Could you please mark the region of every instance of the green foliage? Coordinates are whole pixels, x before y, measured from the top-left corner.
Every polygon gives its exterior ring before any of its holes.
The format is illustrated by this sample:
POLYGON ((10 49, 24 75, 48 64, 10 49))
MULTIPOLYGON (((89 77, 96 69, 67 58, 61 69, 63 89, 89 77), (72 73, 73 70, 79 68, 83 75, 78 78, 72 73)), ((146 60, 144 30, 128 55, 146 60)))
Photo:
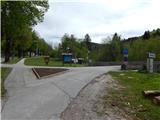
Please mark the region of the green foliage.
POLYGON ((21 52, 24 51, 28 50, 30 47, 32 43, 32 33, 31 28, 23 28, 22 30, 22 34, 17 35, 17 36, 14 40, 13 47, 13 51, 18 51, 19 55, 20 58, 21 56, 21 52))
POLYGON ((154 30, 151 32, 148 31, 144 33, 144 34, 141 38, 141 36, 136 38, 133 40, 130 39, 130 41, 126 42, 123 43, 123 47, 125 47, 129 49, 129 60, 131 61, 135 61, 142 60, 146 61, 147 55, 148 52, 152 52, 156 54, 156 58, 155 60, 159 61, 160 59, 160 35, 159 33, 160 29, 156 29, 158 30, 154 30), (144 39, 144 35, 146 34, 150 34, 148 35, 151 36, 144 39))
POLYGON ((160 111, 160 107, 152 103, 151 100, 144 98, 142 94, 142 91, 147 90, 159 90, 160 86, 160 74, 146 74, 137 72, 133 72, 129 71, 130 72, 110 72, 110 73, 124 88, 124 90, 115 90, 114 93, 114 98, 122 99, 119 101, 115 101, 119 103, 116 105, 120 106, 121 104, 121 108, 129 107, 130 108, 129 111, 126 111, 130 114, 133 114, 134 113, 133 117, 138 117, 139 119, 148 120, 156 120, 160 119, 160 115, 159 117, 160 111), (130 104, 126 106, 126 103, 128 103, 130 104), (131 111, 135 111, 133 112, 131 113, 131 111))
POLYGON ((66 34, 62 37, 62 42, 59 46, 60 51, 61 49, 61 53, 64 52, 72 52, 74 57, 77 58, 81 58, 79 57, 86 58, 87 56, 88 50, 85 42, 83 41, 85 40, 78 39, 73 36, 73 35, 70 36, 66 34))
POLYGON ((112 61, 119 61, 121 58, 121 50, 122 52, 121 44, 120 40, 121 40, 120 36, 116 33, 115 33, 110 44, 110 50, 112 57, 112 61))
POLYGON ((62 60, 62 48, 60 43, 59 46, 56 47, 51 51, 50 56, 51 57, 57 60, 62 60))
POLYGON ((104 41, 103 45, 104 44, 101 48, 102 49, 98 49, 98 50, 93 52, 91 57, 96 61, 120 61, 122 59, 122 55, 121 53, 122 49, 122 45, 120 40, 121 40, 120 36, 116 33, 115 33, 112 38, 109 37, 103 40, 104 41))
POLYGON ((49 55, 52 50, 52 46, 47 43, 46 43, 44 39, 39 39, 38 43, 37 44, 38 47, 41 54, 44 55, 49 55))
POLYGON ((19 50, 23 48, 24 49, 20 51, 22 51, 30 47, 31 43, 31 28, 39 22, 42 22, 44 14, 48 9, 49 8, 48 1, 2 1, 1 4, 1 12, 2 18, 1 22, 2 28, 1 34, 2 36, 2 40, 6 42, 4 42, 5 47, 3 47, 4 49, 5 60, 6 62, 8 61, 10 56, 11 56, 11 50, 13 51, 15 47, 16 49, 18 48, 19 50), (25 44, 24 46, 22 45, 25 44))
POLYGON ((141 61, 146 60, 147 56, 146 58, 148 52, 152 52, 156 54, 156 59, 154 59, 159 61, 160 59, 160 46, 159 48, 160 44, 160 40, 155 38, 151 38, 147 40, 144 41, 143 39, 139 38, 138 40, 134 41, 135 42, 131 45, 127 43, 128 44, 129 54, 129 59, 130 61, 143 60, 141 61))
POLYGON ((21 60, 21 58, 15 57, 13 58, 8 62, 6 63, 9 64, 15 64, 21 60))
POLYGON ((91 49, 91 39, 89 35, 90 34, 86 34, 84 40, 85 44, 86 43, 88 51, 92 50, 91 49))
POLYGON ((110 42, 105 42, 103 47, 100 47, 102 48, 98 50, 93 52, 92 55, 92 59, 94 59, 96 61, 121 61, 123 60, 123 56, 122 54, 123 48, 128 48, 129 52, 128 57, 129 61, 146 61, 147 56, 146 58, 148 52, 152 52, 156 54, 156 59, 154 60, 160 61, 160 29, 156 29, 158 30, 153 30, 152 32, 146 31, 143 36, 137 37, 129 38, 125 40, 121 41, 121 40, 120 36, 115 33, 112 38, 109 38, 109 37, 103 41, 108 41, 110 42))
POLYGON ((143 34, 143 39, 149 39, 150 37, 150 32, 149 31, 145 31, 144 36, 143 34))
MULTIPOLYGON (((53 58, 50 58, 50 60, 48 64, 48 66, 61 67, 83 67, 87 65, 85 64, 63 64, 63 62, 61 61, 59 61, 53 58)), ((44 61, 44 57, 33 57, 25 59, 25 60, 24 64, 26 65, 39 66, 46 66, 46 65, 44 61)))
POLYGON ((5 95, 6 91, 5 86, 4 88, 4 83, 6 78, 9 74, 11 72, 11 68, 3 68, 2 66, 1 71, 1 97, 3 97, 5 95))

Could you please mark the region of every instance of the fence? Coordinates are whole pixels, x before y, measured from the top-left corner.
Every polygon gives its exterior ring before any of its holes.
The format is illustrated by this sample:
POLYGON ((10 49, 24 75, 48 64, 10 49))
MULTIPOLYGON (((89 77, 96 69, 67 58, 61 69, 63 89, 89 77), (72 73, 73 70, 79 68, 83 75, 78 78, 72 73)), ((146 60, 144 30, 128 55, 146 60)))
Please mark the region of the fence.
MULTIPOLYGON (((146 61, 129 61, 128 63, 128 67, 126 68, 130 69, 135 70, 133 69, 138 69, 138 70, 142 69, 143 66, 146 66, 146 61)), ((124 63, 122 62, 105 62, 97 61, 99 62, 94 62, 87 64, 90 66, 112 66, 121 65, 124 63)), ((160 61, 154 61, 154 71, 155 71, 158 72, 156 71, 160 72, 160 61)))

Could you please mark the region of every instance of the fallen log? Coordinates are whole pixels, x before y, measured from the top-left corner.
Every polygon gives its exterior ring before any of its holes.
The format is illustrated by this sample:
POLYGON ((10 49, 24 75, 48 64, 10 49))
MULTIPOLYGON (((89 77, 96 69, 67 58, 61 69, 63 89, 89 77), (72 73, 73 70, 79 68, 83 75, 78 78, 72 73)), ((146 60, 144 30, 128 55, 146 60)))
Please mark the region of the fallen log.
POLYGON ((160 105, 160 96, 156 96, 155 98, 154 96, 153 102, 156 104, 160 105))
POLYGON ((143 91, 144 96, 147 97, 151 97, 152 98, 156 96, 160 96, 160 90, 149 90, 147 91, 143 91))

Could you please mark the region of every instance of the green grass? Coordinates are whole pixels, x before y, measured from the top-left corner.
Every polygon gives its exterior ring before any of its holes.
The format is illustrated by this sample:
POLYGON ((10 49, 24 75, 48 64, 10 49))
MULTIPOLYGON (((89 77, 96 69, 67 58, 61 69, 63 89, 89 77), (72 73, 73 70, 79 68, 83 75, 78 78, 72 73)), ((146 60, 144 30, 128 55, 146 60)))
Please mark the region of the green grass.
POLYGON ((160 120, 160 106, 154 104, 151 100, 144 98, 143 94, 142 96, 142 91, 147 90, 160 90, 160 74, 148 74, 130 71, 126 72, 110 72, 111 75, 117 80, 119 84, 123 86, 125 88, 122 90, 111 90, 110 92, 112 95, 112 100, 114 100, 118 102, 119 107, 123 109, 123 108, 128 107, 130 110, 128 112, 134 111, 134 116, 138 116, 134 118, 136 119, 145 120, 160 120))
POLYGON ((9 62, 6 63, 9 64, 15 64, 21 60, 23 58, 14 57, 12 60, 11 58, 9 62))
POLYGON ((1 97, 3 97, 5 95, 6 91, 4 86, 4 82, 6 78, 9 74, 11 72, 11 68, 1 68, 1 97))
POLYGON ((26 58, 25 62, 24 63, 25 65, 40 66, 47 66, 62 67, 83 67, 87 65, 85 64, 65 64, 63 65, 62 61, 57 61, 51 58, 50 59, 50 60, 48 65, 45 64, 44 59, 43 57, 34 57, 30 58, 26 58))

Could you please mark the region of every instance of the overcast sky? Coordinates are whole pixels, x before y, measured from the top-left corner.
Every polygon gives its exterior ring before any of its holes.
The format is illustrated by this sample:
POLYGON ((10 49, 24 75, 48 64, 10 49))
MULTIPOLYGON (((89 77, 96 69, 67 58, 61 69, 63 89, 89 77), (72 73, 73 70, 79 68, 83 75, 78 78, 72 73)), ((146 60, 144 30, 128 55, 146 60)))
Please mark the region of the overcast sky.
POLYGON ((101 43, 102 39, 112 35, 116 32, 121 35, 122 38, 134 37, 143 34, 145 30, 151 30, 156 29, 160 27, 160 0, 49 0, 49 10, 45 14, 43 22, 38 24, 35 29, 39 34, 44 39, 48 42, 53 44, 53 46, 60 42, 61 37, 66 33, 70 34, 74 34, 78 38, 84 38, 85 33, 89 33, 89 34, 93 42, 101 43))

